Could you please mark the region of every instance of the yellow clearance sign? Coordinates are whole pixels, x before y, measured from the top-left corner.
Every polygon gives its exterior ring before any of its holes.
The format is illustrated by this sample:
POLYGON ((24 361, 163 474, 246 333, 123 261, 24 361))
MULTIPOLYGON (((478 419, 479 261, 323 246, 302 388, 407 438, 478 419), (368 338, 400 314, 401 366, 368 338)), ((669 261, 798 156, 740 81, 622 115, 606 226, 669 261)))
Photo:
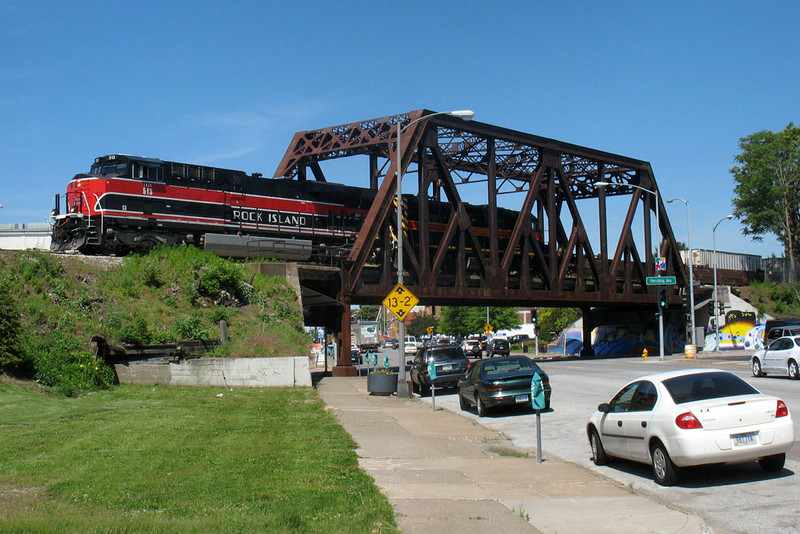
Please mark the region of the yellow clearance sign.
POLYGON ((419 299, 402 284, 398 284, 383 301, 383 305, 396 316, 399 320, 404 321, 408 313, 419 303, 419 299))

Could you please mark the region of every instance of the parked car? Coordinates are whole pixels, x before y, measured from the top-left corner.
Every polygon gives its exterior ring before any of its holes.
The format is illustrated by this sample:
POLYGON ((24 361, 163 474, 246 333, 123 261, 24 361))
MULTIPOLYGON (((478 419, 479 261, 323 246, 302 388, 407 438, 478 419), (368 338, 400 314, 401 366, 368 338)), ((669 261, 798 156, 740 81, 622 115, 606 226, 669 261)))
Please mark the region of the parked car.
POLYGON ((411 354, 416 354, 421 346, 416 337, 412 336, 406 336, 404 339, 404 352, 406 355, 411 354))
POLYGON ((768 347, 776 340, 781 337, 800 336, 800 325, 796 324, 792 324, 790 325, 781 325, 768 328, 765 328, 764 346, 768 347))
POLYGON ((798 362, 800 362, 800 336, 794 336, 790 337, 782 337, 775 340, 771 343, 767 349, 762 349, 754 352, 751 361, 751 366, 752 374, 757 377, 770 374, 787 375, 793 379, 800 379, 800 373, 798 369, 798 362))
POLYGON ((473 357, 482 358, 482 348, 481 344, 478 340, 472 339, 465 339, 461 344, 461 348, 468 357, 473 357))
POLYGON ((399 340, 393 338, 383 339, 384 346, 389 348, 396 349, 399 347, 399 340))
POLYGON ((467 369, 467 357, 458 345, 435 345, 420 349, 413 360, 410 372, 411 379, 414 389, 423 395, 429 392, 431 387, 431 381, 428 371, 428 363, 433 361, 436 369, 436 378, 432 383, 438 388, 456 387, 460 378, 464 376, 467 369))
POLYGON ((351 343, 351 363, 355 365, 364 363, 363 360, 363 356, 360 352, 360 349, 358 345, 354 343, 351 343))
POLYGON ((510 356, 510 346, 508 340, 505 338, 494 338, 490 340, 487 346, 487 357, 506 356, 510 356))
POLYGON ((625 385, 610 401, 600 404, 587 423, 586 429, 595 464, 604 465, 612 458, 621 458, 651 465, 656 483, 666 486, 676 484, 682 467, 716 463, 735 463, 755 461, 767 472, 780 472, 784 465, 786 452, 792 447, 794 440, 794 425, 786 404, 780 398, 762 394, 744 380, 729 372, 713 369, 698 369, 665 372, 641 377, 625 385))
POLYGON ((534 374, 538 373, 542 379, 545 398, 545 410, 550 408, 551 388, 548 375, 532 360, 524 356, 508 356, 484 360, 474 363, 469 371, 458 383, 458 393, 461 410, 466 410, 474 405, 480 418, 485 416, 491 408, 499 406, 526 405, 531 407, 531 381, 534 374))

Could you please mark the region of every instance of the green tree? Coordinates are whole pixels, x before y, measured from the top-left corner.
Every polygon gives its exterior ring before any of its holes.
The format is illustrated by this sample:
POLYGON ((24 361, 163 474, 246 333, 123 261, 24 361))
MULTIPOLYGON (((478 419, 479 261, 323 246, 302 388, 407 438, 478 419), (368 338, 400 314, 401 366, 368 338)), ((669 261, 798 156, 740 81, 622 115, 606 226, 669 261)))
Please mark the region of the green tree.
MULTIPOLYGON (((461 336, 482 332, 487 322, 487 307, 450 307, 446 306, 442 308, 439 325, 439 332, 452 335, 461 336)), ((519 318, 515 309, 510 307, 489 307, 488 314, 488 319, 495 331, 516 328, 520 325, 519 318)))
MULTIPOLYGON (((800 153, 800 128, 790 123, 785 129, 776 133, 765 130, 740 139, 739 146, 742 152, 734 158, 739 165, 730 170, 735 181, 734 215, 743 222, 745 235, 751 235, 756 240, 761 240, 764 234, 774 234, 784 246, 786 259, 797 260, 800 250, 798 239, 800 227, 800 153)), ((794 261, 790 261, 792 276, 794 280, 794 261)))
POLYGON ((467 325, 467 315, 470 308, 464 307, 445 306, 441 310, 439 321, 439 331, 446 334, 458 336, 465 336, 474 333, 467 325))
POLYGON ((437 333, 438 331, 438 327, 439 319, 432 315, 424 313, 418 313, 410 320, 407 322, 406 329, 408 335, 418 336, 427 335, 427 328, 432 326, 437 333))
POLYGON ((380 305, 361 305, 356 312, 356 316, 359 321, 374 321, 377 319, 380 309, 380 305))
POLYGON ((546 346, 551 340, 551 333, 558 335, 581 317, 581 313, 580 309, 574 308, 539 308, 538 318, 539 326, 539 343, 540 347, 546 346))

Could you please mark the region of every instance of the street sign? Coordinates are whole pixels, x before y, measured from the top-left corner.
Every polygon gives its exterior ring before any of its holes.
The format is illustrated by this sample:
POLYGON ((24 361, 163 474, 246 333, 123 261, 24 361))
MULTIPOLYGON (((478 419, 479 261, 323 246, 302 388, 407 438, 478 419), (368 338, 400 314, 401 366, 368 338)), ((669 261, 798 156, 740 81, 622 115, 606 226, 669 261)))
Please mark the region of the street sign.
POLYGON ((491 324, 487 323, 484 328, 484 329, 487 333, 492 331, 493 330, 493 326, 491 324))
POLYGON ((676 276, 664 276, 662 277, 646 277, 646 285, 672 285, 676 284, 676 276))
POLYGON ((657 258, 655 263, 655 267, 657 271, 665 271, 667 270, 666 263, 666 258, 664 257, 661 257, 657 258))
POLYGON ((419 303, 419 299, 402 284, 398 284, 383 301, 383 305, 396 316, 399 320, 404 321, 408 313, 419 303))
POLYGON ((428 326, 426 329, 427 334, 430 335, 433 333, 433 327, 428 326))

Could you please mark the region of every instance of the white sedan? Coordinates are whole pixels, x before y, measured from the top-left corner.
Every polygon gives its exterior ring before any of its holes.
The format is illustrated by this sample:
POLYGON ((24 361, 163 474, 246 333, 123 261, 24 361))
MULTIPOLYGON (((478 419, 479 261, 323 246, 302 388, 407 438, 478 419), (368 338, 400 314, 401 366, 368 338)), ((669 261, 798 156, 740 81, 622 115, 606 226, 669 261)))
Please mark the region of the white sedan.
POLYGON ((662 485, 674 485, 677 481, 682 467, 715 463, 734 463, 757 461, 766 472, 778 472, 783 469, 786 452, 792 447, 794 439, 794 425, 786 404, 776 397, 762 394, 743 380, 731 373, 715 369, 699 369, 666 372, 642 377, 629 383, 607 403, 600 404, 596 412, 587 422, 587 432, 595 464, 604 465, 612 458, 621 458, 652 465, 655 481, 662 485))
POLYGON ((781 337, 772 342, 767 349, 759 350, 753 353, 751 360, 751 366, 752 374, 757 377, 772 374, 787 375, 793 379, 800 379, 800 373, 798 370, 798 362, 800 362, 800 336, 793 336, 791 337, 781 337))

